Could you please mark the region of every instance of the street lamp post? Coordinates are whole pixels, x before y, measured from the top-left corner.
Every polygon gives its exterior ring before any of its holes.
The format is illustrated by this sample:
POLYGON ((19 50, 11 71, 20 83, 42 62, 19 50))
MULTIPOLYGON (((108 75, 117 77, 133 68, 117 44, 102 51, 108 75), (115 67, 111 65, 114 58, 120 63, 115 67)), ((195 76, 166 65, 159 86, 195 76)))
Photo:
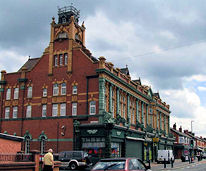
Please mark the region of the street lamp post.
MULTIPOLYGON (((192 155, 193 157, 194 149, 194 142, 193 142, 192 149, 191 157, 192 155)), ((192 123, 195 121, 191 120, 191 135, 193 131, 192 128, 192 123)), ((191 140, 193 141, 194 141, 195 140, 191 140)), ((192 164, 192 159, 191 162, 192 164)))
POLYGON ((191 124, 191 134, 193 132, 192 128, 192 124, 194 121, 192 119, 191 124))

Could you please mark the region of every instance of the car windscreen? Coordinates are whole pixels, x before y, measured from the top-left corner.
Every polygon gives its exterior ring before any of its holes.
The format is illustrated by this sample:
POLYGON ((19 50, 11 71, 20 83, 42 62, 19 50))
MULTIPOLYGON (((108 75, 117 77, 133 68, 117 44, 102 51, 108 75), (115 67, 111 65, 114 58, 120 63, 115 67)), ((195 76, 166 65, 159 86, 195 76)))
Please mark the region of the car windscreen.
POLYGON ((101 161, 96 164, 93 168, 92 170, 120 170, 125 168, 125 162, 127 161, 123 160, 119 161, 118 160, 116 161, 112 160, 114 161, 101 161))

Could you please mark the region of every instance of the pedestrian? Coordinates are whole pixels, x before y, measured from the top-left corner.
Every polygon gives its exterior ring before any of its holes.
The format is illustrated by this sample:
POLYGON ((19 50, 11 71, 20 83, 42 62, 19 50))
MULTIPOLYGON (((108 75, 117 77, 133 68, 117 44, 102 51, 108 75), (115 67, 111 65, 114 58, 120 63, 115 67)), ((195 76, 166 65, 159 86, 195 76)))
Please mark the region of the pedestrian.
POLYGON ((44 155, 43 166, 43 171, 53 171, 54 165, 53 153, 52 155, 53 151, 54 150, 50 149, 47 151, 49 152, 44 155))

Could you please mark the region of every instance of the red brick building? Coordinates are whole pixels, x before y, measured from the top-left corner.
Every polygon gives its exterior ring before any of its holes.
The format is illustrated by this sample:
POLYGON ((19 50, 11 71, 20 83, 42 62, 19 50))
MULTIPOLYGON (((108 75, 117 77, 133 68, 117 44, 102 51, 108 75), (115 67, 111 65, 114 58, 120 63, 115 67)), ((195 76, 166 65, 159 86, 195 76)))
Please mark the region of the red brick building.
POLYGON ((171 133, 173 134, 175 138, 174 147, 174 154, 175 158, 180 159, 182 159, 182 161, 187 161, 191 155, 192 151, 192 149, 190 145, 191 141, 191 137, 184 133, 181 126, 178 131, 178 129, 176 129, 176 122, 171 129, 171 133))
POLYGON ((3 154, 15 154, 20 151, 21 151, 21 144, 24 139, 23 137, 22 137, 11 135, 0 133, 0 153, 3 154))
POLYGON ((141 80, 131 80, 128 68, 114 68, 112 63, 106 61, 104 57, 96 59, 85 46, 85 25, 78 25, 79 11, 71 6, 59 9, 58 14, 58 24, 53 17, 52 21, 49 46, 45 50, 40 58, 35 58, 29 59, 16 73, 6 73, 6 71, 1 71, 0 92, 0 132, 6 131, 11 134, 15 133, 25 138, 25 142, 21 149, 28 153, 29 149, 38 149, 42 152, 49 148, 53 148, 55 152, 66 150, 81 149, 103 156, 137 156, 144 159, 149 156, 154 160, 157 149, 171 149, 173 145, 173 138, 171 138, 169 132, 170 114, 169 105, 162 101, 158 93, 153 93, 150 87, 141 84, 141 80), (159 137, 158 142, 153 142, 153 137, 159 137))

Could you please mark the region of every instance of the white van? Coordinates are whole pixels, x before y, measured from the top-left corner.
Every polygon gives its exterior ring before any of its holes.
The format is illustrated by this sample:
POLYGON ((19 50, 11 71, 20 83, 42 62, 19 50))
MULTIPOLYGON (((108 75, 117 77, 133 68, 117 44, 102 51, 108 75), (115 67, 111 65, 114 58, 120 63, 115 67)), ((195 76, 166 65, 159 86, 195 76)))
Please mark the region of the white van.
POLYGON ((158 150, 157 161, 157 163, 164 163, 164 159, 167 163, 174 162, 174 159, 173 150, 158 150))

